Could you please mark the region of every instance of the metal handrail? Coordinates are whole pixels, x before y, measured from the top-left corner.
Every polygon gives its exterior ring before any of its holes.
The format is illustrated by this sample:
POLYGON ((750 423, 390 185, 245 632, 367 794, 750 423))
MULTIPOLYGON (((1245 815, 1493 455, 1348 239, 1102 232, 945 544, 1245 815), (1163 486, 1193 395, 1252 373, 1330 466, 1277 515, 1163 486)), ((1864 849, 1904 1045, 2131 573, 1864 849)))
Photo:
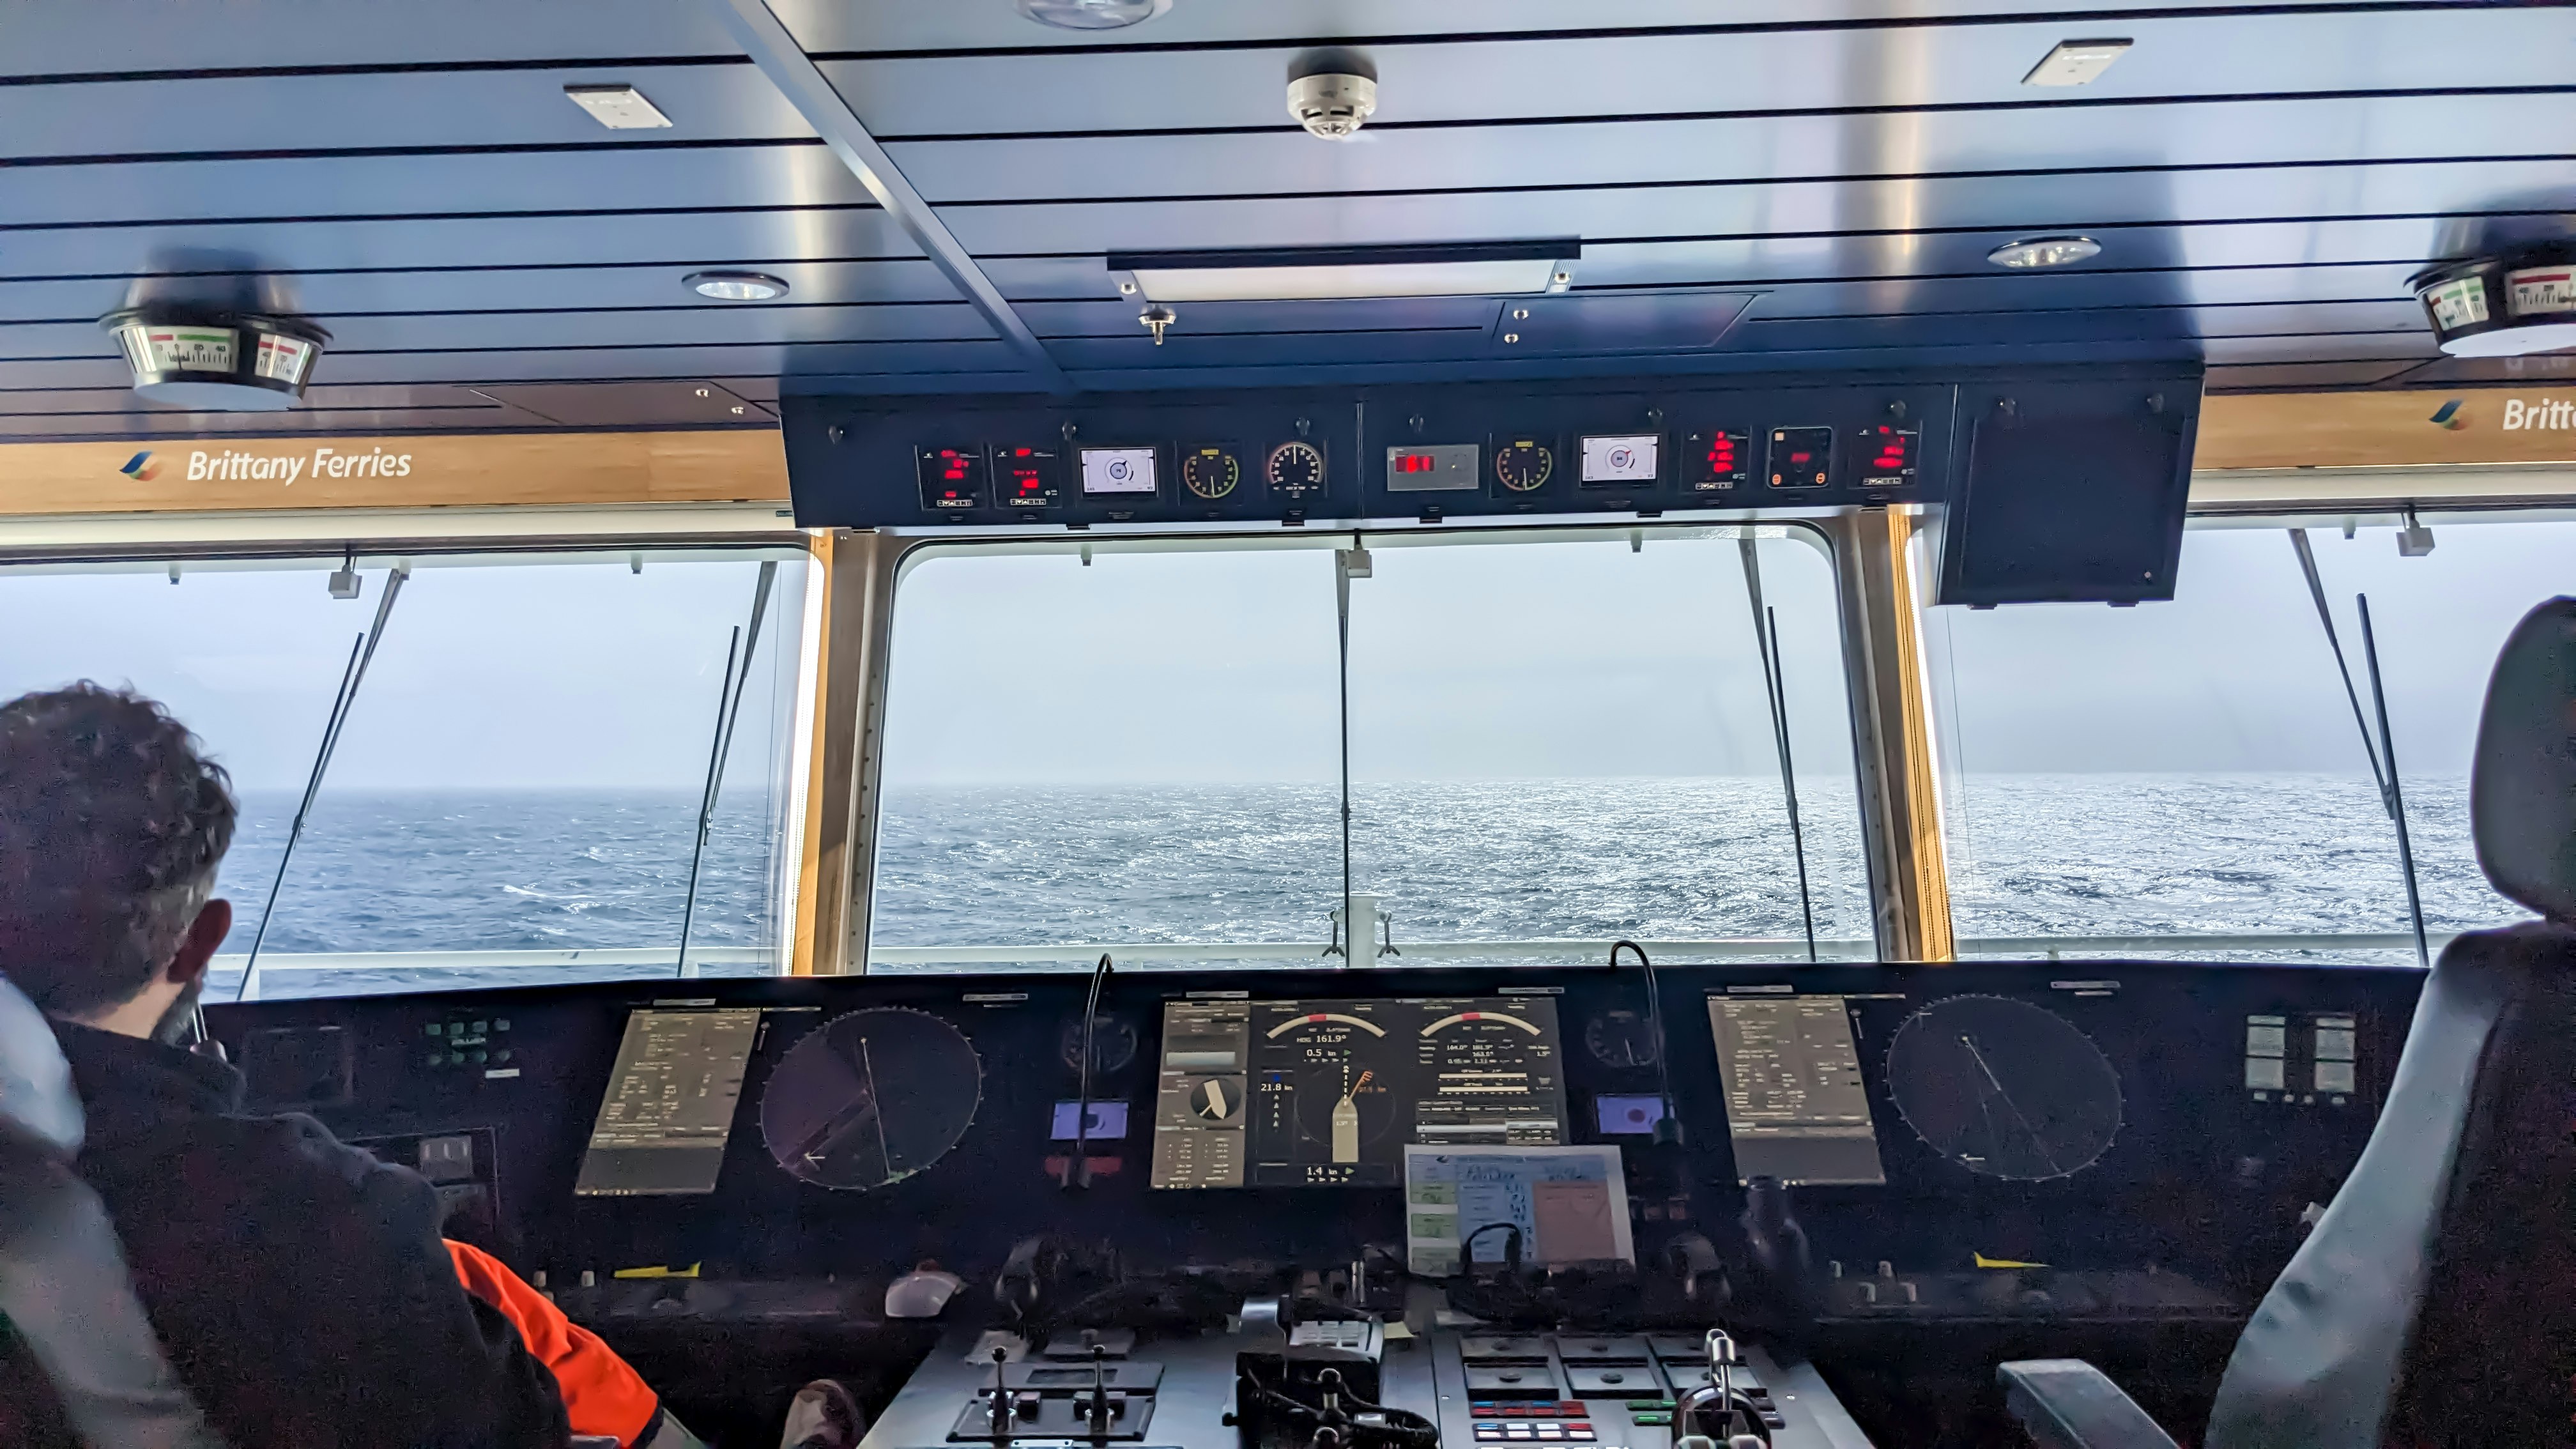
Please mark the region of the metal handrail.
MULTIPOLYGON (((1089 968, 1103 952, 1136 967, 1252 961, 1275 966, 1328 964, 1316 942, 1138 942, 948 946, 875 946, 868 957, 876 969, 902 971, 980 966, 1089 968)), ((2411 932, 2323 933, 2277 932, 1961 938, 1961 958, 2058 959, 2153 954, 2218 960, 2242 953, 2413 952, 2411 932)), ((500 968, 614 969, 665 973, 677 963, 670 947, 585 949, 263 953, 260 974, 283 994, 312 977, 354 970, 467 976, 500 968)), ((1605 960, 1611 943, 1607 938, 1535 938, 1492 941, 1406 941, 1403 946, 1406 962, 1524 958, 1554 963, 1605 960)), ((1677 964, 1732 961, 1788 963, 1806 956, 1804 937, 1647 940, 1642 944, 1658 958, 1677 964)), ((693 947, 691 958, 713 974, 757 974, 782 960, 777 947, 693 947)), ((1827 959, 1875 960, 1874 944, 1864 939, 1823 939, 1816 946, 1827 959)), ((214 957, 218 974, 242 969, 243 955, 214 957)), ((2436 933, 2430 941, 2437 950, 2457 933, 2436 933)))

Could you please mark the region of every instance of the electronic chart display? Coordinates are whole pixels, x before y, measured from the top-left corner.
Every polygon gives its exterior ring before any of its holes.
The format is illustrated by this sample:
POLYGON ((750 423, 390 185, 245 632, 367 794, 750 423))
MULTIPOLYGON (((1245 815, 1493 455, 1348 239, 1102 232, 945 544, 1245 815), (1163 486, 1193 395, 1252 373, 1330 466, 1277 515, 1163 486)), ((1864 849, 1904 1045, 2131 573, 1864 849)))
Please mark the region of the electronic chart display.
POLYGON ((1171 1001, 1165 1005, 1151 1177, 1154 1189, 1334 1185, 1395 1187, 1401 1184, 1406 1145, 1478 1147, 1554 1146, 1564 1143, 1566 1115, 1558 1019, 1552 998, 1536 997, 1257 1001, 1239 999, 1171 1001))
POLYGON ((628 1196, 711 1193, 716 1186, 762 1014, 758 1009, 647 1009, 630 1013, 574 1191, 581 1196, 628 1196))
POLYGON ((1740 1183, 1766 1175, 1786 1183, 1826 1185, 1884 1185, 1885 1178, 1854 1032, 1845 998, 1833 995, 1709 996, 1707 1004, 1724 1082, 1729 1129, 1740 1183))

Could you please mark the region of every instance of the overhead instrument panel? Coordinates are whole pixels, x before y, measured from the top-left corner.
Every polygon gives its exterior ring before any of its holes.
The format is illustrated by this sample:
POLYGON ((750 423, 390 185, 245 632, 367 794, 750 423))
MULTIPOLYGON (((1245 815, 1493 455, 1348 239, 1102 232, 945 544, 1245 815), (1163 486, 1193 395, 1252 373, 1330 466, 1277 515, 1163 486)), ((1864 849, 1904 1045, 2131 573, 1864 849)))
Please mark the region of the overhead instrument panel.
POLYGON ((794 1178, 825 1188, 864 1191, 900 1181, 930 1167, 957 1145, 974 1122, 982 1091, 982 1064, 973 1047, 957 1029, 939 1016, 907 1008, 882 1006, 832 1018, 797 1041, 779 1062, 761 1095, 760 1120, 764 1143, 775 1165, 794 1178))
POLYGON ((1097 525, 1164 522, 1290 525, 1344 520, 1608 513, 1651 516, 1683 510, 1939 502, 1950 496, 1957 383, 1946 381, 1820 381, 1795 386, 1667 378, 1114 396, 1076 402, 1016 397, 927 398, 789 397, 783 404, 796 521, 803 526, 1097 525))
POLYGON ((1405 1145, 1553 1146, 1565 1142, 1565 1101, 1557 1014, 1552 999, 1490 998, 1169 1002, 1165 1009, 1151 1182, 1157 1188, 1328 1185, 1393 1187, 1400 1182, 1405 1145))
POLYGON ((1912 1015, 1897 1030, 1888 1047, 1885 1074, 1890 1095, 1907 1123, 1932 1150, 1975 1175, 2032 1182, 2071 1176, 2092 1166, 2111 1148, 2124 1122, 2120 1076, 2102 1050, 2070 1021, 2044 1007, 2002 996, 1958 995, 1932 1002, 1912 1015))

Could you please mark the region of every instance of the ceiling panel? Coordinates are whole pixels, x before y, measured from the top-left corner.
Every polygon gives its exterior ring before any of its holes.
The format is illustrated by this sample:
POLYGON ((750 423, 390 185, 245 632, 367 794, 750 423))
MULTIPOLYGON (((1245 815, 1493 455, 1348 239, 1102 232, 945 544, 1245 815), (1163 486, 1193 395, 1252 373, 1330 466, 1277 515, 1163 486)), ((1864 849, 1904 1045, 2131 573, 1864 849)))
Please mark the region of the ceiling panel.
POLYGON ((761 73, 737 54, 726 63, 673 66, 606 64, 554 69, 456 70, 361 74, 225 76, 0 87, 0 156, 16 158, 483 146, 582 145, 684 142, 739 138, 810 138, 813 132, 761 73), (622 84, 636 86, 674 124, 642 133, 610 131, 564 96, 565 85, 622 84))
MULTIPOLYGON (((1743 235, 1829 235, 1872 230, 1913 232, 1968 228, 2015 233, 2145 222, 2445 215, 2541 209, 2552 222, 2576 156, 2543 159, 2163 171, 1711 184, 1478 192, 955 206, 942 213, 959 239, 978 252, 1071 252, 1240 246, 1248 236, 1274 246, 1572 237, 1586 241, 1743 235)), ((2496 231, 2530 223, 2508 218, 2486 224, 2496 231)))
MULTIPOLYGON (((737 309, 744 305, 706 300, 683 286, 687 265, 321 272, 270 277, 264 288, 286 310, 320 317, 365 314, 522 310, 596 310, 631 307, 737 309)), ((147 296, 212 300, 242 290, 259 291, 245 274, 133 278, 118 276, 38 281, 0 281, 0 327, 19 322, 92 318, 147 296)), ((788 298, 762 307, 955 301, 955 291, 929 262, 916 259, 810 263, 757 259, 763 271, 790 283, 788 298)))
MULTIPOLYGON (((1378 72, 1378 108, 1363 135, 1423 123, 1951 105, 2010 105, 2049 114, 2157 97, 2566 85, 2576 13, 2550 7, 2470 11, 2399 10, 2346 16, 2329 34, 2300 14, 2123 18, 2117 32, 2137 43, 2096 82, 2073 91, 2022 86, 2021 79, 2071 29, 2064 19, 1974 25, 1837 28, 1382 44, 1368 50, 1378 72)), ((1154 45, 1018 55, 895 56, 825 63, 824 72, 879 138, 1284 126, 1285 74, 1298 46, 1198 50, 1154 45)))
POLYGON ((918 257, 919 252, 892 219, 868 206, 826 210, 766 209, 734 213, 676 212, 646 215, 547 215, 459 218, 390 217, 366 221, 286 219, 12 231, 0 222, 0 277, 88 276, 249 268, 268 270, 468 268, 660 263, 682 270, 697 266, 753 264, 804 257, 918 257))
MULTIPOLYGON (((1028 22, 1003 5, 951 0, 933 4, 852 4, 845 0, 774 0, 772 8, 804 47, 817 51, 1085 48, 1108 44, 1152 46, 1455 35, 1465 33, 1555 33, 1568 31, 1810 25, 1867 21, 1936 21, 2047 13, 2079 18, 2093 12, 2135 14, 2134 7, 2103 0, 1724 0, 1586 0, 1578 8, 1557 0, 1415 0, 1269 0, 1234 4, 1184 0, 1162 19, 1104 37, 1060 30, 1028 22)), ((2158 10, 2226 9, 2234 0, 2165 0, 2158 10)), ((2322 9, 2336 0, 2313 0, 2322 9)))
POLYGON ((2212 367, 2205 376, 2204 390, 2212 392, 2303 390, 2366 386, 2385 382, 2408 375, 2410 364, 2374 361, 2212 367))
POLYGON ((2263 100, 2059 109, 2038 116, 2018 111, 1887 112, 1364 131, 1349 144, 1324 143, 1284 125, 1255 134, 1040 137, 895 143, 887 148, 910 181, 932 202, 1328 192, 1615 182, 1631 184, 1705 180, 1718 168, 1734 178, 1785 179, 1971 171, 2418 159, 2427 156, 2517 156, 2548 149, 2569 106, 2566 93, 2263 100))
POLYGON ((443 0, 429 6, 402 0, 263 0, 259 4, 181 0, 80 0, 73 4, 0 6, 0 49, 10 75, 41 76, 244 68, 463 63, 633 56, 739 55, 739 51, 703 0, 443 0))
MULTIPOLYGON (((333 335, 326 357, 338 358, 366 352, 434 350, 518 350, 573 344, 586 348, 688 346, 742 342, 805 342, 969 339, 993 335, 978 313, 961 302, 934 306, 869 307, 695 308, 609 312, 424 313, 404 316, 342 318, 320 313, 313 318, 333 335)), ((0 327, 0 357, 115 356, 115 342, 94 323, 43 323, 0 327)))

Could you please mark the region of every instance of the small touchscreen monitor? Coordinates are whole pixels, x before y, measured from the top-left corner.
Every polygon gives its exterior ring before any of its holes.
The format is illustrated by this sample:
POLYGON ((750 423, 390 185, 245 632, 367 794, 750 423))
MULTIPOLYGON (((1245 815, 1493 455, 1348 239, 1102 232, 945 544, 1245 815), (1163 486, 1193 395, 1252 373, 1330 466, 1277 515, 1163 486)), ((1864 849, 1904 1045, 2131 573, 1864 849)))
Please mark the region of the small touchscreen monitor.
POLYGON ((1151 447, 1100 447, 1082 449, 1080 455, 1082 490, 1085 497, 1151 497, 1157 493, 1156 450, 1151 447))

